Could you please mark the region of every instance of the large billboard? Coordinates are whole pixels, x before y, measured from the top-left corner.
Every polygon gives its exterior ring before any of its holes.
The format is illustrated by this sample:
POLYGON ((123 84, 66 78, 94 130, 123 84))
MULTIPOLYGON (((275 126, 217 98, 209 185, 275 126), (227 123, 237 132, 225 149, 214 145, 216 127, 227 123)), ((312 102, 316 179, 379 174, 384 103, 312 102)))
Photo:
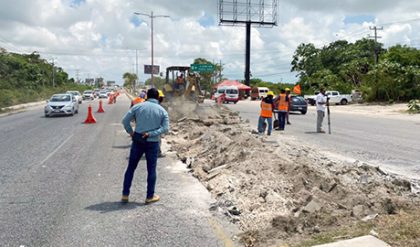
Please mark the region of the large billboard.
POLYGON ((159 74, 160 68, 161 67, 157 65, 153 65, 153 68, 152 69, 152 65, 144 65, 144 74, 159 74))
POLYGON ((220 24, 227 25, 232 25, 239 24, 250 23, 254 25, 269 26, 273 26, 277 25, 277 20, 278 0, 219 0, 219 20, 220 24))

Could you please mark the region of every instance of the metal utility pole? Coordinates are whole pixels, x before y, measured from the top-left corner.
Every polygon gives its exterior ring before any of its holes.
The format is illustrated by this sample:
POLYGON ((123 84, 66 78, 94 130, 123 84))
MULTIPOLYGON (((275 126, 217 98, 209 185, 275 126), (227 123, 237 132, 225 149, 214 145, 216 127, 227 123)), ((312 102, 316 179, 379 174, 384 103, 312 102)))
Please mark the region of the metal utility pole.
POLYGON ((80 83, 79 76, 79 69, 76 69, 76 82, 79 83, 80 83))
POLYGON ((249 86, 250 84, 250 56, 251 38, 251 22, 247 22, 246 25, 246 45, 245 64, 245 85, 249 86))
POLYGON ((219 83, 222 79, 222 60, 220 60, 220 66, 219 77, 219 81, 218 81, 219 83))
POLYGON ((138 51, 136 48, 136 80, 135 80, 133 88, 134 92, 135 92, 137 81, 138 83, 138 51))
MULTIPOLYGON (((369 27, 371 28, 369 29, 374 31, 374 36, 373 36, 375 43, 374 51, 375 55, 375 64, 378 64, 379 60, 379 50, 378 46, 377 39, 381 38, 381 36, 378 36, 377 33, 378 30, 383 30, 383 27, 379 27, 375 26, 373 27, 369 27)), ((370 39, 371 38, 373 37, 369 35, 370 39)))
POLYGON ((151 11, 151 15, 147 14, 135 12, 134 14, 137 15, 141 15, 149 17, 151 20, 151 64, 152 68, 151 77, 151 84, 153 87, 154 83, 154 79, 153 81, 154 75, 154 39, 153 34, 154 30, 153 21, 154 18, 163 17, 168 18, 171 16, 165 15, 155 15, 154 16, 153 11, 151 11))

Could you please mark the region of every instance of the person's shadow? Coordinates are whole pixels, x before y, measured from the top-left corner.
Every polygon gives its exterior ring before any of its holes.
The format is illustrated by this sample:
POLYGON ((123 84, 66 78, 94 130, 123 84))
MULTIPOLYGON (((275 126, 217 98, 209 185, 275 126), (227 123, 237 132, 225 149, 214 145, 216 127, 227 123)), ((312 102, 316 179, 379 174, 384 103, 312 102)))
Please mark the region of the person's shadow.
POLYGON ((101 213, 105 213, 123 210, 131 210, 139 207, 147 205, 145 203, 133 202, 123 203, 119 201, 116 202, 104 202, 92 205, 85 208, 85 209, 94 211, 98 211, 101 213))

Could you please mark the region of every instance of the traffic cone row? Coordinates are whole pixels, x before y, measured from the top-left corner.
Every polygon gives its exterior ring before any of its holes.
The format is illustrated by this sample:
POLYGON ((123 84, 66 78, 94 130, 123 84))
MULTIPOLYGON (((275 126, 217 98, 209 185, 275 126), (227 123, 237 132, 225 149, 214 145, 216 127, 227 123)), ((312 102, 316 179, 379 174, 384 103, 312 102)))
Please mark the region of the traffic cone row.
MULTIPOLYGON (((83 122, 86 124, 91 124, 96 123, 96 120, 93 115, 92 111, 92 107, 89 103, 88 110, 88 114, 86 120, 83 122)), ((117 92, 113 95, 111 94, 109 98, 108 104, 111 104, 116 103, 116 99, 119 95, 119 92, 117 92)), ((99 100, 99 107, 97 111, 97 113, 103 113, 105 112, 103 106, 102 100, 99 100)))
POLYGON ((92 113, 92 107, 89 103, 88 110, 88 114, 86 120, 83 122, 86 124, 91 124, 96 123, 96 119, 94 117, 92 113))
POLYGON ((102 101, 103 100, 99 100, 99 108, 97 112, 100 113, 104 113, 105 112, 103 108, 102 101))

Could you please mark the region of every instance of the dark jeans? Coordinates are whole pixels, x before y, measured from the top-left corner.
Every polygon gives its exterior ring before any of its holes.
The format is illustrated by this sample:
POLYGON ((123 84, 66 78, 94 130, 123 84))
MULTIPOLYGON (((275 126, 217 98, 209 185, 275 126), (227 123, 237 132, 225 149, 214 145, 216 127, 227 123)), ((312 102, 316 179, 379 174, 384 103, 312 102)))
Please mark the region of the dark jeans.
POLYGON ((283 130, 284 130, 285 126, 286 118, 286 113, 288 112, 284 111, 279 111, 278 114, 279 124, 279 128, 283 130))
POLYGON ((156 169, 159 147, 159 142, 149 142, 139 143, 133 141, 131 148, 128 166, 124 177, 123 190, 122 194, 128 196, 130 193, 130 189, 132 182, 134 173, 141 158, 145 153, 147 164, 147 173, 148 171, 147 180, 147 198, 152 198, 154 194, 156 181, 156 169))

